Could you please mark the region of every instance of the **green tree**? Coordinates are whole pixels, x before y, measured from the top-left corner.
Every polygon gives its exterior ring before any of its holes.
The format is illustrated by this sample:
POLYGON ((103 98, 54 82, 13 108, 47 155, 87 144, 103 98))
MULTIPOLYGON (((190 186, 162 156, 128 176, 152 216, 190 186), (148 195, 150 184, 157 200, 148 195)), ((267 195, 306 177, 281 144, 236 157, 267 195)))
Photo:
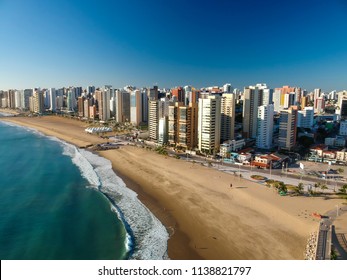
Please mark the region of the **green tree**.
POLYGON ((343 194, 347 194, 347 185, 346 184, 342 186, 339 190, 339 192, 343 194))
POLYGON ((298 142, 304 146, 305 148, 309 148, 313 143, 314 145, 314 139, 310 137, 306 136, 301 136, 298 140, 298 142))
POLYGON ((343 173, 344 171, 344 169, 343 168, 339 168, 337 169, 338 173, 343 173))
POLYGON ((297 187, 295 191, 299 194, 302 194, 304 189, 304 187, 303 183, 300 182, 297 187))
POLYGON ((320 188, 321 183, 315 183, 314 186, 315 192, 314 190, 315 194, 317 192, 317 188, 320 188))
POLYGON ((278 191, 281 192, 287 193, 287 191, 288 191, 286 186, 283 182, 279 182, 278 185, 278 191))
POLYGON ((325 190, 329 188, 324 184, 321 184, 320 187, 320 188, 324 193, 324 189, 325 190))

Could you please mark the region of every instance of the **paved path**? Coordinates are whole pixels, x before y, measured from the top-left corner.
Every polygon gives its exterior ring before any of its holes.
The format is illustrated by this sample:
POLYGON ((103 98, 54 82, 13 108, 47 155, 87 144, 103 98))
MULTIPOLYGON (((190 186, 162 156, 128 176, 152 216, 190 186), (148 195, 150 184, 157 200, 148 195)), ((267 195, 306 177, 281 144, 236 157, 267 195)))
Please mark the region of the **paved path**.
POLYGON ((328 218, 324 218, 320 223, 319 231, 318 236, 317 247, 316 256, 316 260, 328 260, 330 259, 331 249, 331 227, 332 221, 328 218))
MULTIPOLYGON (((344 233, 336 233, 334 224, 336 219, 340 218, 341 214, 347 215, 347 206, 336 205, 337 208, 331 210, 326 213, 321 221, 319 229, 317 247, 316 256, 316 260, 330 260, 331 256, 331 252, 332 248, 338 251, 338 255, 339 259, 347 259, 347 243, 346 238, 344 233)), ((343 216, 344 220, 345 220, 346 216, 343 216)))

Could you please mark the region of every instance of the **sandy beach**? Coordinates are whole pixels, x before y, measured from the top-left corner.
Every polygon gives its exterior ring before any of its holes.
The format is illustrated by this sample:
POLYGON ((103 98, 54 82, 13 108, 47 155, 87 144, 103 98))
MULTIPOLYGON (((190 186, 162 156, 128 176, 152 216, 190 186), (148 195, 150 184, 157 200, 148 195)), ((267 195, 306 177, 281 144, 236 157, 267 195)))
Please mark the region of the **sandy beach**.
MULTIPOLYGON (((317 229, 318 221, 312 218, 311 212, 324 213, 334 208, 342 200, 306 197, 282 197, 267 187, 201 165, 156 154, 155 152, 133 146, 125 146, 119 149, 100 152, 102 156, 110 160, 116 173, 124 179, 128 186, 137 192, 141 201, 159 218, 166 227, 171 236, 168 245, 170 259, 303 259, 304 251, 309 234, 317 229)), ((5 119, 21 125, 35 128, 45 134, 54 136, 80 147, 86 147, 90 145, 107 141, 94 135, 90 135, 84 132, 85 123, 75 120, 54 116, 49 117, 31 118, 14 117, 5 119)))

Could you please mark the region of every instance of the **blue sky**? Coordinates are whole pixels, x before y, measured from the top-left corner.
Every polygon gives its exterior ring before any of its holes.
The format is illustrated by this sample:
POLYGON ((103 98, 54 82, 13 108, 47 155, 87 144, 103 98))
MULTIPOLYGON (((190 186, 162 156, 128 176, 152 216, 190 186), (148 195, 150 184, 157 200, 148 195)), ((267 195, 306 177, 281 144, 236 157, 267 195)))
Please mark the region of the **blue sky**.
POLYGON ((152 0, 106 0, 90 1, 0 0, 0 89, 35 87, 86 86, 90 84, 101 86, 109 83, 118 88, 128 84, 139 86, 150 86, 157 83, 159 87, 170 87, 189 84, 198 87, 228 83, 239 88, 257 83, 266 83, 271 87, 279 87, 283 85, 299 86, 311 90, 319 86, 325 91, 347 89, 347 0, 293 0, 289 1, 255 0, 174 1, 152 0))

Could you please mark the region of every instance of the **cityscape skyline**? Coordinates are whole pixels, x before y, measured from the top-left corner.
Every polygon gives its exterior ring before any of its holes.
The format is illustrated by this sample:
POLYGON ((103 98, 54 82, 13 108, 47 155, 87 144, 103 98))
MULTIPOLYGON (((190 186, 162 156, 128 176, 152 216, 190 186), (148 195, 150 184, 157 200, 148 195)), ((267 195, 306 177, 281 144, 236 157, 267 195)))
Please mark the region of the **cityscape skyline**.
POLYGON ((0 38, 3 43, 0 47, 0 89, 21 89, 39 86, 43 88, 73 85, 112 85, 117 88, 128 84, 149 87, 157 83, 160 87, 171 88, 177 86, 192 85, 198 88, 231 82, 233 87, 241 89, 252 84, 265 83, 271 88, 290 85, 309 90, 320 88, 326 92, 345 89, 345 67, 347 60, 347 52, 344 46, 347 41, 342 35, 347 29, 347 22, 343 20, 347 10, 347 6, 344 0, 322 1, 293 1, 282 3, 269 0, 264 2, 250 1, 243 3, 220 1, 212 4, 207 1, 180 1, 160 3, 153 1, 118 1, 114 3, 107 1, 61 1, 54 3, 43 1, 0 1, 0 38))

